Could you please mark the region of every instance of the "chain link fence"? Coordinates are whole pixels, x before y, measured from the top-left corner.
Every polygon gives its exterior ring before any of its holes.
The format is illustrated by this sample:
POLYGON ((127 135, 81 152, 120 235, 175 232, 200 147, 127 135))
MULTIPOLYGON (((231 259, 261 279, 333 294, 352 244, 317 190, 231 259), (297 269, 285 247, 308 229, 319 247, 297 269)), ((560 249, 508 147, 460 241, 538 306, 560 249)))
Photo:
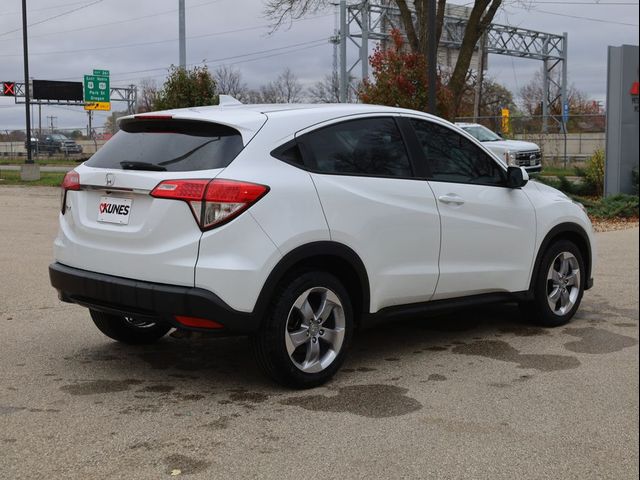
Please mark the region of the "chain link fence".
MULTIPOLYGON (((112 135, 102 127, 96 128, 89 132, 85 126, 81 128, 48 129, 40 131, 36 128, 32 130, 31 137, 32 155, 36 158, 65 157, 76 158, 85 158, 96 152, 112 135), (45 147, 45 139, 52 135, 62 135, 82 148, 82 152, 74 151, 78 149, 56 148, 50 145, 45 147)), ((27 147, 26 130, 0 130, 0 159, 15 159, 21 163, 22 157, 26 157, 27 147)))

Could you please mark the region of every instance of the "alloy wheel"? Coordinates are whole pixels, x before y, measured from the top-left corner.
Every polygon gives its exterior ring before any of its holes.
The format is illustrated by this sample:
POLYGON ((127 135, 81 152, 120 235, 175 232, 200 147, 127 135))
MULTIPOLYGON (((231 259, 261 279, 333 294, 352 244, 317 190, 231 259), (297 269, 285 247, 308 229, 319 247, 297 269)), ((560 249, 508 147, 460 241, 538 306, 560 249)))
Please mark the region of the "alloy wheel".
POLYGON ((341 350, 345 334, 345 316, 342 304, 338 296, 328 288, 322 287, 314 287, 305 291, 297 298, 289 312, 286 324, 285 341, 287 352, 292 362, 297 368, 306 373, 315 373, 325 370, 335 359, 341 350))
POLYGON ((547 301, 550 308, 553 313, 559 316, 563 316, 567 314, 577 302, 580 292, 580 284, 581 280, 578 260, 572 253, 564 251, 558 254, 550 265, 547 276, 547 301))

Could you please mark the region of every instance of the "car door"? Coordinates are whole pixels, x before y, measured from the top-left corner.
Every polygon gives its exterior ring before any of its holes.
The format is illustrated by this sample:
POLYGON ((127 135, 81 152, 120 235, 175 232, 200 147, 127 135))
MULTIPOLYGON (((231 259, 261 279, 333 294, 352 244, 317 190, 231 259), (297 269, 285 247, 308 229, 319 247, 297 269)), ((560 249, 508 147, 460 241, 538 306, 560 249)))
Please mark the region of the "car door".
POLYGON ((438 259, 440 244, 440 223, 435 199, 425 180, 416 178, 399 128, 394 118, 376 116, 337 122, 297 136, 301 145, 324 211, 332 240, 348 246, 358 254, 366 267, 370 285, 371 301, 371 313, 390 306, 427 301, 433 296, 438 278, 438 259))
POLYGON ((495 292, 527 290, 529 285, 529 272, 535 248, 536 224, 534 207, 523 190, 506 186, 506 170, 482 148, 458 131, 442 123, 423 119, 411 118, 411 122, 426 162, 429 184, 435 196, 440 214, 442 231, 442 243, 439 263, 440 277, 433 299, 441 299, 495 292))

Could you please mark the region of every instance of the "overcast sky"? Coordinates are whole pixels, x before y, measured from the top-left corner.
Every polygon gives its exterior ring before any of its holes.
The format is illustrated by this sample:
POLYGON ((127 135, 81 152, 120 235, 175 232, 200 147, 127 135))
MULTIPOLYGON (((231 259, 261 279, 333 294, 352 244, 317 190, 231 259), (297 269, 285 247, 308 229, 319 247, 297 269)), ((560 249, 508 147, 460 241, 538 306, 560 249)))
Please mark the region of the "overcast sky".
MULTIPOLYGON (((178 63, 178 0, 28 0, 30 75, 34 79, 79 81, 94 69, 105 69, 111 71, 111 86, 128 86, 148 77, 162 84, 169 65, 178 63)), ((263 0, 186 0, 187 63, 191 65, 207 64, 212 70, 223 63, 241 70, 245 82, 252 87, 257 87, 275 78, 283 68, 290 67, 304 85, 310 85, 332 71, 333 47, 327 42, 336 25, 332 6, 270 34, 269 21, 263 17, 263 0)), ((595 100, 605 100, 607 45, 638 44, 638 0, 573 0, 561 1, 541 0, 529 2, 533 8, 526 9, 513 2, 501 11, 494 22, 559 34, 567 31, 569 40, 569 82, 595 100)), ((0 15, 0 80, 23 81, 21 0, 3 0, 0 15)), ((501 56, 490 55, 488 74, 516 92, 541 68, 541 62, 501 56)), ((85 127, 88 117, 81 107, 52 107, 42 108, 43 124, 48 116, 56 116, 55 125, 60 128, 85 127)), ((24 128, 24 105, 15 105, 12 98, 0 97, 0 130, 24 128)), ((106 114, 99 113, 93 125, 102 126, 106 114)), ((111 103, 114 110, 126 109, 125 103, 111 103)), ((470 4, 468 0, 454 0, 449 3, 470 4)))

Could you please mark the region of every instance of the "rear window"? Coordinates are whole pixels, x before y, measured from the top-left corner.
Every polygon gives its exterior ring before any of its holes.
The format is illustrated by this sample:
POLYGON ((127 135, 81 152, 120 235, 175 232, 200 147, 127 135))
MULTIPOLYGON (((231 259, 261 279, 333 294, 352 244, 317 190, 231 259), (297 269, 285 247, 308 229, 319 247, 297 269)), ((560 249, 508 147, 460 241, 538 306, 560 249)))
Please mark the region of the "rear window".
POLYGON ((116 169, 126 169, 168 171, 190 171, 223 168, 229 165, 243 148, 242 138, 239 132, 233 128, 208 122, 165 120, 131 120, 120 123, 121 130, 115 135, 84 164, 92 167, 116 169))

